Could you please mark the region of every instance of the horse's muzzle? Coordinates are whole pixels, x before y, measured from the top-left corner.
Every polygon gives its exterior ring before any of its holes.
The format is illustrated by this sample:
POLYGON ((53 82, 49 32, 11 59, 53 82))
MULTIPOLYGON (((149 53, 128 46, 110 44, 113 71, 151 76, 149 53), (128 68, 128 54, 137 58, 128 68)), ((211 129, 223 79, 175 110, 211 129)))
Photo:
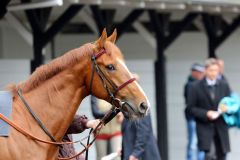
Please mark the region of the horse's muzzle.
POLYGON ((135 108, 129 103, 125 101, 122 101, 116 98, 112 101, 112 103, 113 105, 121 110, 124 115, 124 117, 128 119, 134 117, 135 117, 134 119, 138 117, 139 118, 144 117, 147 113, 149 107, 148 107, 147 103, 143 102, 136 108, 135 108))
POLYGON ((134 108, 132 105, 127 102, 123 102, 125 103, 122 103, 122 110, 124 111, 122 111, 125 117, 128 118, 133 118, 133 119, 137 118, 141 118, 145 116, 146 114, 147 116, 148 108, 149 108, 147 104, 143 102, 140 104, 138 108, 134 108))
POLYGON ((138 110, 141 114, 145 115, 149 107, 148 107, 147 103, 143 102, 142 102, 138 108, 138 110))

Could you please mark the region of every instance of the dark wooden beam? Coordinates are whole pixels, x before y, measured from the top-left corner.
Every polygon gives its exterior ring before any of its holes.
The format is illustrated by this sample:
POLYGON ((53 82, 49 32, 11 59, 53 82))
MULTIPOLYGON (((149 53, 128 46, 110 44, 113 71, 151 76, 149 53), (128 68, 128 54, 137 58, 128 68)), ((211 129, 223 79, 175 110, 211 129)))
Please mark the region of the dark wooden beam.
POLYGON ((33 33, 33 44, 34 58, 31 63, 31 71, 33 71, 44 62, 44 58, 42 52, 47 43, 49 43, 63 27, 66 24, 76 15, 83 6, 81 5, 71 5, 47 30, 46 28, 51 10, 50 8, 39 9, 31 10, 26 10, 25 12, 32 29, 33 33))
POLYGON ((45 30, 47 25, 52 9, 50 6, 49 8, 45 8, 37 9, 35 10, 37 17, 37 19, 39 22, 40 27, 43 29, 43 33, 45 30))
POLYGON ((217 36, 216 33, 215 27, 216 25, 214 23, 213 18, 211 18, 211 16, 209 14, 203 13, 202 16, 203 23, 207 34, 210 38, 211 37, 215 38, 217 36))
POLYGON ((153 27, 153 32, 154 30, 156 34, 156 38, 161 37, 161 38, 165 38, 166 36, 167 30, 168 32, 168 27, 166 26, 169 26, 169 14, 160 14, 160 15, 154 10, 149 10, 148 13, 149 13, 150 21, 153 27))
MULTIPOLYGON (((111 12, 108 12, 108 10, 101 10, 98 5, 94 5, 90 6, 90 7, 93 14, 93 19, 94 17, 95 23, 96 23, 100 34, 103 29, 103 28, 108 27, 110 26, 111 27, 106 29, 108 30, 106 31, 111 32, 110 30, 112 30, 115 28, 117 28, 118 36, 118 40, 124 32, 131 27, 131 26, 138 18, 144 11, 145 10, 138 9, 134 10, 128 15, 126 17, 122 22, 115 26, 113 22, 114 17, 114 13, 113 15, 111 10, 111 12)), ((115 12, 116 11, 112 12, 115 13, 115 12)))
POLYGON ((93 14, 93 17, 98 28, 99 34, 100 35, 102 31, 106 26, 107 24, 102 12, 99 7, 98 5, 94 5, 90 6, 90 8, 93 14))
POLYGON ((225 31, 224 29, 222 35, 220 35, 216 41, 216 48, 218 48, 231 34, 239 27, 240 23, 240 15, 238 15, 233 21, 232 23, 225 28, 225 31))
POLYGON ((25 13, 32 29, 33 34, 40 34, 44 32, 44 28, 41 27, 45 25, 39 24, 43 21, 40 21, 38 15, 37 16, 37 11, 35 10, 26 10, 25 13))
POLYGON ((217 38, 216 25, 213 20, 210 16, 209 14, 203 13, 202 16, 203 23, 206 31, 206 33, 208 40, 208 57, 211 58, 215 58, 217 57, 216 52, 216 40, 217 38))
POLYGON ((43 64, 44 60, 43 54, 42 53, 44 46, 44 39, 43 37, 44 31, 46 27, 48 19, 50 15, 51 9, 49 8, 45 8, 47 9, 43 9, 27 10, 25 11, 28 20, 32 29, 33 39, 33 49, 34 55, 32 60, 31 61, 31 72, 32 72, 39 66, 43 64), (43 15, 47 17, 45 17, 43 19, 43 15))
POLYGON ((153 27, 155 31, 157 47, 157 59, 155 63, 155 78, 156 90, 155 88, 156 94, 156 108, 157 114, 156 112, 157 122, 157 134, 158 144, 162 160, 168 160, 168 136, 167 121, 167 117, 166 86, 166 59, 164 54, 164 50, 165 48, 163 44, 164 41, 166 36, 165 27, 168 23, 168 18, 163 17, 167 15, 160 15, 161 19, 161 22, 159 16, 156 12, 155 10, 149 10, 149 16, 153 27))
POLYGON ((221 16, 213 16, 206 13, 202 14, 203 23, 205 27, 207 36, 208 38, 208 57, 209 57, 217 58, 216 50, 239 26, 240 24, 240 15, 235 18, 231 24, 227 24, 223 19, 221 16))
POLYGON ((139 18, 142 14, 145 11, 141 9, 137 9, 135 10, 134 10, 127 16, 126 17, 119 25, 116 26, 118 27, 116 27, 118 31, 118 38, 120 38, 123 33, 139 18))
POLYGON ((7 12, 7 8, 6 10, 8 3, 11 1, 9 0, 0 0, 0 19, 2 19, 7 12))
POLYGON ((192 22, 196 19, 199 14, 197 13, 190 13, 186 15, 181 21, 179 25, 175 26, 175 28, 173 28, 172 32, 171 30, 169 36, 167 36, 165 43, 165 49, 169 47, 176 39, 191 23, 192 25, 192 22))
POLYGON ((102 9, 102 14, 105 20, 106 24, 106 26, 108 34, 111 34, 116 26, 114 22, 114 18, 116 13, 116 10, 114 9, 104 9, 103 11, 102 9))
POLYGON ((98 28, 99 34, 99 36, 104 28, 108 29, 107 30, 107 33, 110 34, 111 34, 115 27, 114 19, 116 11, 115 9, 100 9, 99 6, 95 5, 91 6, 90 7, 93 14, 93 19, 94 19, 96 24, 98 28))
POLYGON ((58 35, 57 34, 69 21, 82 9, 83 5, 72 5, 58 18, 44 34, 43 37, 44 38, 43 45, 44 46, 52 40, 54 36, 58 35))

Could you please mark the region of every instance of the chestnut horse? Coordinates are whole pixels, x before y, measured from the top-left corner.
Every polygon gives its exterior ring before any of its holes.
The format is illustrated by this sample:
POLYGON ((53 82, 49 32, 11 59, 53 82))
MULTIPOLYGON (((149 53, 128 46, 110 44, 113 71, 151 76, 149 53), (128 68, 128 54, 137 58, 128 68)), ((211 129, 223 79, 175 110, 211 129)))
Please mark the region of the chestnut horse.
MULTIPOLYGON (((113 101, 110 93, 114 93, 115 98, 128 103, 124 110, 129 113, 130 118, 136 119, 145 116, 149 107, 149 103, 147 98, 139 84, 134 80, 133 76, 126 66, 121 52, 118 47, 114 44, 116 39, 116 30, 108 38, 105 28, 99 39, 94 43, 88 43, 78 48, 72 50, 47 64, 40 67, 24 82, 10 87, 13 94, 13 106, 11 120, 30 133, 38 138, 50 141, 50 138, 46 135, 26 108, 23 102, 17 94, 16 90, 21 90, 23 97, 48 130, 57 141, 61 141, 73 118, 82 100, 90 94, 109 102, 113 101), (95 64, 99 67, 106 78, 102 78, 97 71, 95 64), (116 90, 114 90, 114 86, 121 86, 116 90)), ((9 137, 0 137, 0 159, 5 160, 56 160, 58 156, 58 146, 39 142, 31 139, 27 137, 11 127, 9 137)))

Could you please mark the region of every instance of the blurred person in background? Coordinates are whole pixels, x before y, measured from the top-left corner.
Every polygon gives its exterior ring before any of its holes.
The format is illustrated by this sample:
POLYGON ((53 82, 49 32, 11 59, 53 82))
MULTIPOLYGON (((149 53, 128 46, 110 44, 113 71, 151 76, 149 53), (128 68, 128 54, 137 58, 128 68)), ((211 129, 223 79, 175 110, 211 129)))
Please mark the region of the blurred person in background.
POLYGON ((151 120, 150 114, 148 114, 148 115, 137 121, 132 121, 128 119, 124 118, 122 126, 123 137, 122 154, 122 160, 161 160, 159 150, 157 144, 157 142, 153 134, 151 120))
MULTIPOLYGON (((119 114, 108 123, 104 126, 101 129, 98 135, 97 135, 95 143, 96 145, 97 156, 97 160, 101 160, 101 158, 112 153, 116 153, 120 152, 122 143, 122 139, 121 124, 123 120, 123 116, 121 112, 119 114)), ((97 97, 91 96, 91 106, 93 115, 96 119, 100 119, 104 117, 105 113, 111 109, 112 105, 104 100, 99 99, 95 98, 97 97)), ((121 157, 117 158, 120 159, 120 158, 121 157)))
POLYGON ((204 152, 198 150, 197 143, 196 124, 195 118, 192 116, 187 112, 186 111, 187 105, 188 91, 192 84, 194 82, 202 79, 204 75, 204 66, 198 63, 194 63, 191 67, 191 74, 190 74, 184 87, 184 95, 186 108, 185 109, 185 116, 187 124, 187 136, 188 140, 187 147, 186 160, 196 160, 194 159, 200 160, 204 160, 204 152))
POLYGON ((218 79, 221 80, 227 81, 224 75, 224 61, 221 59, 217 59, 217 61, 219 68, 219 72, 218 79))
MULTIPOLYGON (((122 143, 122 160, 161 160, 161 159, 156 139, 153 134, 151 119, 151 117, 149 113, 148 115, 136 121, 134 121, 124 118, 122 125, 123 140, 122 143)), ((139 80, 139 76, 137 74, 133 74, 136 79, 139 80)))
POLYGON ((217 61, 219 68, 220 72, 219 70, 218 80, 220 80, 224 82, 225 84, 226 82, 226 86, 227 84, 230 89, 231 89, 229 85, 228 81, 225 75, 224 74, 224 70, 225 72, 224 68, 225 64, 224 66, 224 61, 221 59, 217 59, 217 61))
POLYGON ((187 100, 187 112, 194 117, 196 121, 197 127, 198 146, 200 150, 205 152, 205 160, 211 160, 211 156, 208 156, 211 150, 211 145, 214 145, 215 149, 216 159, 219 160, 226 160, 226 156, 229 151, 230 153, 230 143, 229 138, 228 127, 218 109, 218 105, 220 101, 223 97, 230 96, 230 90, 227 84, 220 80, 218 78, 220 70, 217 60, 212 58, 206 60, 205 65, 205 76, 202 80, 194 82, 189 89, 187 100))

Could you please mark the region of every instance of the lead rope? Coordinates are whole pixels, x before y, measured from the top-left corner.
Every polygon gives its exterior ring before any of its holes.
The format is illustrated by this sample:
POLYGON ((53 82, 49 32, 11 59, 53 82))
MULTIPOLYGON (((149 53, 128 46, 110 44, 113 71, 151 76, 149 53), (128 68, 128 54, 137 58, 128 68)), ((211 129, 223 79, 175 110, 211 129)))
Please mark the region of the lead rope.
POLYGON ((110 116, 108 115, 112 115, 112 114, 110 110, 101 120, 97 126, 92 132, 96 133, 93 140, 87 145, 86 146, 81 142, 87 138, 88 138, 92 135, 89 135, 85 137, 78 141, 70 142, 72 141, 66 142, 57 142, 47 141, 40 139, 39 138, 34 136, 26 131, 22 128, 17 125, 2 114, 0 112, 0 119, 1 119, 11 126, 16 130, 27 137, 33 140, 44 143, 48 144, 57 145, 61 145, 77 143, 81 143, 84 147, 84 149, 80 151, 80 152, 76 154, 71 157, 64 158, 58 157, 59 160, 69 160, 75 158, 80 155, 82 154, 89 149, 95 140, 101 128, 99 128, 103 123, 108 121, 110 116))

